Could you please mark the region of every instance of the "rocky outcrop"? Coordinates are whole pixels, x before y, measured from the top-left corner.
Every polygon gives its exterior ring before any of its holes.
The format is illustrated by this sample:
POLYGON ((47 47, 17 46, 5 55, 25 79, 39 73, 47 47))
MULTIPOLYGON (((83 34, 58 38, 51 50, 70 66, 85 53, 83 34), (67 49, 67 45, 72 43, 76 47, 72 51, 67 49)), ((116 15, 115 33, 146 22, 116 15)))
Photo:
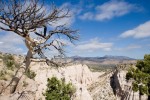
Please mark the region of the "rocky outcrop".
MULTIPOLYGON (((76 93, 74 95, 72 99, 75 100, 92 100, 92 97, 87 89, 90 85, 95 83, 100 75, 104 73, 95 72, 91 72, 87 66, 85 65, 80 64, 69 66, 58 68, 59 69, 52 68, 45 63, 41 62, 39 63, 31 63, 30 69, 36 73, 36 78, 35 76, 34 80, 27 78, 24 74, 22 77, 17 86, 17 87, 14 86, 12 91, 7 93, 6 92, 1 94, 0 99, 5 100, 8 98, 11 100, 15 100, 19 98, 19 100, 23 100, 27 98, 28 98, 31 100, 39 100, 39 99, 43 100, 45 99, 43 95, 47 87, 46 85, 47 83, 47 78, 51 78, 53 76, 57 77, 59 79, 64 78, 67 83, 70 82, 74 85, 76 89, 76 93), (15 92, 14 90, 15 87, 15 92)), ((9 91, 10 91, 10 89, 6 89, 9 91)), ((12 87, 11 85, 10 88, 12 87)), ((14 83, 15 85, 15 82, 14 83)))
MULTIPOLYGON (((132 82, 130 81, 127 82, 125 77, 127 72, 127 70, 121 70, 116 69, 116 70, 104 74, 100 77, 99 78, 98 82, 96 82, 87 89, 89 90, 91 97, 92 95, 93 100, 111 100, 109 99, 114 100, 139 100, 139 93, 137 92, 133 92, 132 89, 132 82)), ((146 95, 143 95, 142 98, 142 100, 148 100, 146 95)))
POLYGON ((113 90, 110 85, 110 79, 109 79, 112 73, 110 72, 108 73, 106 73, 100 76, 98 81, 89 87, 88 90, 89 90, 91 95, 93 99, 94 100, 110 100, 111 97, 111 100, 116 100, 116 98, 113 92, 113 90))
MULTIPOLYGON (((46 85, 47 83, 47 78, 50 78, 54 76, 58 78, 59 79, 63 78, 68 83, 70 82, 75 86, 76 90, 75 94, 72 98, 72 100, 139 100, 139 94, 138 92, 134 93, 131 86, 132 82, 127 82, 125 78, 127 71, 118 69, 110 71, 104 72, 91 72, 88 66, 80 64, 74 64, 67 66, 63 66, 59 68, 53 68, 47 65, 46 63, 42 62, 32 62, 29 69, 36 73, 34 80, 32 79, 27 78, 26 75, 23 75, 24 69, 24 65, 18 70, 18 74, 12 80, 0 80, 0 92, 1 92, 0 96, 0 100, 45 100, 45 98, 43 95, 47 87, 46 85), (10 85, 8 84, 13 83, 10 85), (2 90, 6 89, 5 90, 5 91, 2 90)), ((142 100, 147 100, 147 96, 142 96, 142 100)), ((4 62, 0 61, 0 67, 3 67, 3 63, 4 62)), ((16 56, 16 59, 20 59, 22 57, 18 58, 16 56)))
POLYGON ((49 78, 53 76, 54 76, 60 79, 63 78, 65 78, 66 82, 71 82, 76 88, 76 92, 74 96, 74 100, 92 100, 92 99, 88 91, 87 92, 87 87, 93 83, 97 80, 98 76, 99 76, 103 73, 92 73, 86 65, 83 65, 79 64, 66 67, 64 67, 56 69, 51 69, 50 67, 43 63, 45 65, 35 64, 37 65, 32 65, 32 66, 31 70, 35 70, 33 71, 38 74, 36 75, 35 80, 35 81, 38 86, 37 91, 39 92, 36 92, 36 97, 39 98, 37 97, 42 97, 44 100, 43 94, 42 96, 42 92, 44 92, 46 88, 47 80, 47 78, 49 78), (36 67, 33 67, 34 66, 36 67))
MULTIPOLYGON (((139 100, 139 92, 133 92, 132 89, 132 83, 131 81, 127 81, 126 79, 126 75, 127 71, 128 70, 116 69, 111 77, 110 81, 112 89, 113 89, 114 94, 117 98, 117 100, 139 100)), ((147 100, 147 96, 146 95, 142 95, 142 100, 147 100)))

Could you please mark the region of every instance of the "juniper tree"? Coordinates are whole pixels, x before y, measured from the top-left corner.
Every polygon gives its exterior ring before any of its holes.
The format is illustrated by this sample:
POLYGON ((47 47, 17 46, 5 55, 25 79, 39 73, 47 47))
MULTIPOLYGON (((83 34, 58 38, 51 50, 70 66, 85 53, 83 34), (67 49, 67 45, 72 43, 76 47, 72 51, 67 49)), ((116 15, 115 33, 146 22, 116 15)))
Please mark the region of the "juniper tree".
POLYGON ((133 83, 132 84, 132 90, 135 92, 139 91, 139 99, 141 100, 141 96, 145 94, 148 95, 148 100, 150 100, 150 53, 149 55, 145 55, 144 58, 144 60, 141 60, 137 61, 136 68, 131 68, 126 75, 126 79, 128 80, 132 79, 133 83))
POLYGON ((74 93, 76 89, 74 87, 71 83, 66 84, 64 79, 59 80, 55 77, 49 78, 51 79, 48 78, 47 82, 48 82, 47 84, 47 88, 45 93, 44 94, 46 100, 71 100, 72 95, 73 97, 73 93, 74 93))

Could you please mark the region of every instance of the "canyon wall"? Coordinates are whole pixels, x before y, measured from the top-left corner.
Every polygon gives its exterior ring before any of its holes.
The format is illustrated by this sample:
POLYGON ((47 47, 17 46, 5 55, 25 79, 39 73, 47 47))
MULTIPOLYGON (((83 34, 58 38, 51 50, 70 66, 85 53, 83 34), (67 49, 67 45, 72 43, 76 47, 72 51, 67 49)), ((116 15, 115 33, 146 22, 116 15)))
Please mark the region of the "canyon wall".
MULTIPOLYGON (((44 98, 43 94, 45 91, 47 87, 46 85, 47 83, 47 78, 50 78, 54 76, 58 78, 59 79, 64 78, 67 83, 71 82, 75 87, 76 88, 76 92, 73 97, 72 99, 75 100, 93 100, 91 95, 90 94, 87 89, 90 85, 95 83, 100 75, 101 75, 105 72, 91 72, 88 67, 88 66, 80 64, 77 64, 75 65, 58 68, 52 68, 45 63, 39 62, 41 63, 31 63, 30 69, 36 73, 34 80, 27 78, 24 74, 21 78, 21 79, 18 84, 14 93, 10 93, 12 85, 8 87, 7 88, 1 95, 0 98, 0 100, 15 100, 19 98, 19 100, 23 100, 27 98, 28 98, 31 100, 44 100, 44 98), (26 86, 23 85, 26 84, 26 86)), ((2 87, 6 87, 9 83, 8 81, 0 81, 1 85, 0 87, 2 90, 2 87)), ((16 82, 12 83, 15 84, 15 83, 16 82)))
MULTIPOLYGON (((0 96, 0 100, 45 100, 45 98, 43 95, 47 87, 46 85, 47 83, 47 78, 56 77, 59 79, 64 78, 67 83, 71 82, 75 87, 76 91, 72 98, 72 100, 139 100, 139 94, 137 91, 136 93, 132 91, 132 87, 131 86, 132 82, 127 82, 125 78, 127 71, 127 70, 119 68, 115 70, 104 72, 93 72, 89 69, 87 65, 79 64, 75 64, 68 66, 63 66, 59 68, 53 68, 47 65, 46 63, 42 62, 32 62, 30 66, 31 70, 36 73, 34 80, 29 78, 25 76, 27 75, 22 75, 21 77, 17 77, 17 76, 13 78, 13 81, 9 80, 0 80, 0 92, 1 92, 0 96)), ((24 65, 22 65, 22 66, 18 71, 19 74, 16 75, 20 76, 24 71, 24 65)), ((147 96, 143 95, 145 96, 142 96, 142 100, 147 100, 147 96)), ((1 60, 0 67, 3 67, 3 63, 1 60)))

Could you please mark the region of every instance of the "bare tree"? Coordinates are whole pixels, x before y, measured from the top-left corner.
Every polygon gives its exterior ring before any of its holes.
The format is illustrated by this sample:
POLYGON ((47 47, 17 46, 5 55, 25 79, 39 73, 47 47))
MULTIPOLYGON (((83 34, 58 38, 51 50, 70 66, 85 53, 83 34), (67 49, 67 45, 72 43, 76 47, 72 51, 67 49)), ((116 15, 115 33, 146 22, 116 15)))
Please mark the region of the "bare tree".
POLYGON ((60 55, 64 55, 64 51, 63 49, 64 43, 61 41, 59 41, 60 38, 65 36, 65 37, 69 38, 70 42, 73 42, 73 40, 77 40, 78 38, 77 33, 76 35, 76 30, 73 30, 69 28, 65 27, 65 25, 60 25, 52 28, 48 28, 50 27, 61 19, 63 18, 67 18, 71 16, 69 12, 70 11, 63 8, 57 8, 56 6, 52 5, 48 12, 46 8, 45 8, 43 0, 42 1, 38 0, 1 0, 0 3, 0 25, 1 23, 0 29, 6 31, 10 31, 16 34, 17 34, 23 38, 24 38, 27 49, 28 47, 28 52, 26 56, 25 65, 26 63, 26 68, 28 68, 30 64, 31 60, 32 57, 33 59, 33 55, 38 54, 41 58, 45 58, 47 63, 48 61, 50 64, 57 65, 53 60, 54 59, 48 59, 46 55, 45 55, 43 51, 45 49, 49 49, 50 51, 52 47, 58 51, 60 55), (37 30, 38 28, 42 28, 43 30, 42 32, 38 32, 37 30), (33 38, 32 35, 35 35, 39 38, 33 38), (56 38, 52 38, 53 36, 58 37, 56 38), (47 29, 52 29, 50 30, 47 29))

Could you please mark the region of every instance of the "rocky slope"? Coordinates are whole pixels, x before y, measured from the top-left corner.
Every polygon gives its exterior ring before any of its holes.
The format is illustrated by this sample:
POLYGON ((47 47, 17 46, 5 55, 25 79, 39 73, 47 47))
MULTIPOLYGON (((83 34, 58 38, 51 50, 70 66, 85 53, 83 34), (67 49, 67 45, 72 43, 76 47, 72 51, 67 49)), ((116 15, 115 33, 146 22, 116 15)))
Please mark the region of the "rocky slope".
MULTIPOLYGON (((67 66, 63 66, 60 68, 53 68, 47 65, 46 63, 42 62, 32 62, 30 66, 31 71, 35 72, 36 74, 35 78, 34 79, 30 79, 25 75, 20 74, 25 71, 24 70, 24 63, 18 71, 19 75, 18 73, 15 78, 14 76, 12 81, 10 78, 11 78, 10 76, 7 80, 1 79, 0 82, 0 92, 1 92, 0 96, 0 100, 43 100, 45 99, 43 95, 47 87, 46 86, 47 82, 47 78, 50 78, 54 76, 58 78, 59 79, 64 78, 67 83, 70 82, 75 86, 76 90, 75 94, 72 98, 72 100, 138 100, 139 96, 137 91, 137 93, 133 93, 131 89, 131 82, 126 82, 125 77, 127 70, 122 67, 119 67, 115 70, 104 72, 91 72, 87 65, 78 64, 74 64, 67 66), (23 75, 21 77, 17 77, 21 75, 23 75), (12 84, 9 83, 11 82, 12 84)), ((4 61, 0 60, 0 63, 1 71, 4 66, 3 62, 4 61)), ((147 100, 146 96, 142 96, 142 100, 147 100)), ((6 73, 11 72, 12 74, 16 74, 9 71, 6 73)), ((21 58, 17 60, 21 60, 21 58)), ((14 58, 17 59, 18 57, 14 58)))
POLYGON ((74 96, 74 100, 92 100, 92 99, 88 91, 87 92, 87 87, 95 82, 100 75, 104 73, 92 73, 88 68, 86 65, 83 65, 79 64, 65 67, 57 69, 50 69, 50 67, 43 63, 45 65, 35 64, 34 63, 30 66, 32 66, 31 70, 34 70, 37 75, 36 74, 35 81, 38 86, 36 95, 37 99, 38 97, 42 97, 44 100, 44 97, 42 96, 42 92, 44 92, 46 88, 47 80, 47 78, 49 78, 53 76, 54 76, 60 79, 63 78, 65 78, 66 82, 70 82, 73 83, 73 84, 76 88, 76 92, 74 96))
MULTIPOLYGON (((101 74, 105 73, 103 72, 100 73, 96 72, 94 73, 90 71, 88 67, 85 65, 78 64, 76 65, 69 66, 58 68, 59 69, 52 68, 45 63, 41 62, 39 63, 31 63, 30 69, 36 73, 36 78, 35 76, 34 80, 27 78, 24 74, 21 78, 16 88, 15 92, 11 94, 13 84, 14 86, 16 81, 14 81, 8 88, 7 86, 9 83, 9 81, 5 81, 1 80, 0 82, 1 84, 0 88, 2 91, 3 87, 7 87, 7 89, 1 94, 0 99, 5 100, 15 100, 19 98, 22 100, 28 98, 31 100, 40 100, 38 99, 44 100, 44 97, 42 93, 44 93, 46 89, 47 79, 53 76, 54 76, 60 79, 63 78, 65 78, 66 83, 70 82, 74 85, 76 89, 76 93, 74 95, 73 100, 92 100, 92 98, 87 89, 88 86, 95 83, 95 82, 101 74)), ((22 72, 22 68, 18 71, 22 72)), ((16 80, 18 80, 17 77, 16 80)))

